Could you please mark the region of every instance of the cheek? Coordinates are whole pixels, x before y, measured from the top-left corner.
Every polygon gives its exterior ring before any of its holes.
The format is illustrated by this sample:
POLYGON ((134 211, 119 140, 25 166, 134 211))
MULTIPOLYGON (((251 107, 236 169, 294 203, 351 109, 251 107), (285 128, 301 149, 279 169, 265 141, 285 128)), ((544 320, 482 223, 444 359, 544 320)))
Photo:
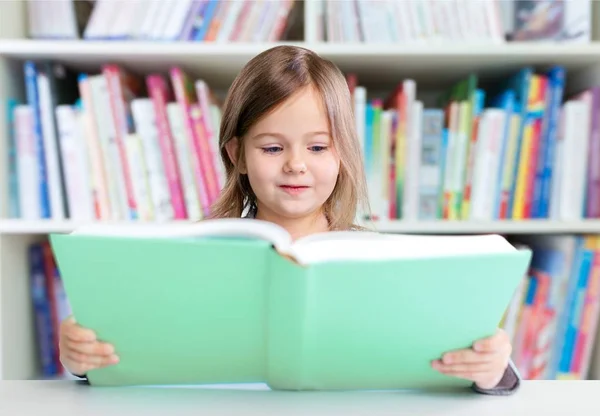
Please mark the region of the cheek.
POLYGON ((247 173, 252 186, 254 187, 273 179, 277 168, 274 163, 263 156, 258 154, 254 151, 250 151, 247 155, 246 159, 247 161, 247 173))
POLYGON ((340 166, 339 161, 335 158, 328 158, 327 161, 322 161, 316 164, 313 172, 315 172, 319 182, 326 184, 330 186, 334 186, 337 180, 338 175, 340 166))

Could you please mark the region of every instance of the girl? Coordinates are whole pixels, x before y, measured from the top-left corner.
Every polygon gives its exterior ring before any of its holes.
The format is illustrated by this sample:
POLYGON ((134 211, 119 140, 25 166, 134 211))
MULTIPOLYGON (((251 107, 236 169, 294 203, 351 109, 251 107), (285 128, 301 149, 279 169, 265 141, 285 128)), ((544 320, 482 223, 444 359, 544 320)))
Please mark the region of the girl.
MULTIPOLYGON (((332 230, 361 229, 353 223, 359 206, 366 208, 366 189, 361 154, 354 123, 351 99, 344 76, 335 65, 303 47, 279 46, 259 54, 244 67, 231 86, 224 108, 220 134, 220 151, 226 170, 226 184, 212 210, 214 218, 247 216, 274 222, 285 228, 295 239, 314 233, 332 230)), ((500 329, 493 337, 475 341, 472 348, 449 352, 432 363, 433 368, 446 374, 471 380, 475 391, 490 394, 507 394, 517 389, 520 379, 510 360, 511 346, 505 333, 500 329)), ((99 341, 90 329, 80 327, 72 317, 63 322, 60 331, 60 360, 70 373, 83 375, 90 370, 118 363, 118 357, 112 345, 99 341)))

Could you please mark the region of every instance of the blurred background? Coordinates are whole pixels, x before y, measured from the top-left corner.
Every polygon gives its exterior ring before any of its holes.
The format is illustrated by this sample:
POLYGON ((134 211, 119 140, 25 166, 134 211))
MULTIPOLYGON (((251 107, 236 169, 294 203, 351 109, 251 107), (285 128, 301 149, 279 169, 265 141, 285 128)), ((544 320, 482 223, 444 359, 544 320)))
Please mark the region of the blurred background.
POLYGON ((500 323, 513 341, 513 361, 526 379, 600 379, 600 350, 597 346, 600 303, 600 2, 589 0, 132 0, 4 0, 0 2, 0 380, 67 377, 58 360, 58 323, 71 312, 47 237, 52 232, 66 233, 90 221, 121 222, 198 221, 207 215, 225 177, 218 151, 221 105, 233 78, 246 62, 261 51, 282 43, 306 46, 336 63, 345 74, 352 97, 367 175, 372 216, 356 218, 388 233, 461 234, 502 233, 515 245, 534 249, 532 264, 500 323))

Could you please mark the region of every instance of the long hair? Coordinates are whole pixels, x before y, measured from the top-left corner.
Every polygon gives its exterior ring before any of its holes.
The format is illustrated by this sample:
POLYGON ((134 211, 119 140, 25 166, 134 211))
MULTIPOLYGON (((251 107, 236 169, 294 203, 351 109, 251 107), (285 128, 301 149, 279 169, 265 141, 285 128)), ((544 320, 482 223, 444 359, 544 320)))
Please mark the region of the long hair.
POLYGON ((320 94, 327 112, 334 146, 340 158, 340 169, 335 187, 323 208, 332 230, 361 228, 354 223, 358 209, 367 214, 369 209, 362 156, 356 131, 351 96, 344 76, 336 65, 305 48, 285 45, 272 48, 259 54, 248 62, 231 85, 224 103, 220 132, 219 149, 226 173, 226 180, 220 196, 211 208, 211 218, 236 218, 241 216, 245 209, 256 209, 256 199, 246 175, 241 173, 237 168, 244 159, 243 140, 251 126, 299 90, 308 86, 314 86, 320 94), (226 148, 227 142, 237 138, 240 142, 236 164, 230 160, 226 148))

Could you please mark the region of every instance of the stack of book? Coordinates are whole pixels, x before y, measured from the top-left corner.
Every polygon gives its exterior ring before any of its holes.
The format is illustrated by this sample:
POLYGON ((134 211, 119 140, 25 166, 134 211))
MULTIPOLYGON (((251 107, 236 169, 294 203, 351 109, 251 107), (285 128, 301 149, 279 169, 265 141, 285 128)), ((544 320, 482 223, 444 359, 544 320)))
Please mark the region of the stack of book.
POLYGON ((464 43, 487 43, 552 41, 557 42, 591 42, 591 28, 592 4, 590 0, 458 0, 442 1, 420 0, 357 0, 353 1, 317 0, 314 7, 318 10, 319 33, 322 40, 339 43, 351 42, 415 44, 464 43))
POLYGON ((271 1, 253 1, 236 0, 230 1, 208 0, 100 0, 93 1, 83 0, 56 0, 51 2, 44 0, 28 0, 29 33, 31 38, 40 39, 126 40, 163 41, 224 42, 270 42, 285 39, 291 27, 291 22, 298 14, 298 3, 293 0, 271 1))
POLYGON ((497 79, 487 88, 480 84, 476 73, 471 74, 441 94, 436 104, 427 108, 419 98, 416 81, 406 78, 384 99, 375 97, 367 99, 367 89, 359 84, 356 76, 349 74, 348 79, 355 105, 357 129, 363 146, 367 177, 374 219, 433 220, 502 220, 549 219, 566 221, 600 217, 600 176, 596 167, 600 165, 600 127, 597 114, 600 103, 600 88, 596 86, 565 97, 565 68, 557 65, 542 73, 526 66, 504 79, 497 79))
POLYGON ((11 216, 25 219, 124 220, 164 221, 173 220, 199 220, 208 214, 223 185, 224 171, 218 155, 218 132, 220 120, 220 106, 207 84, 202 79, 192 80, 180 67, 172 67, 168 75, 157 73, 137 77, 117 65, 107 64, 96 74, 75 73, 56 63, 27 61, 24 65, 26 88, 26 102, 11 100, 8 107, 13 134, 11 144, 11 216))

